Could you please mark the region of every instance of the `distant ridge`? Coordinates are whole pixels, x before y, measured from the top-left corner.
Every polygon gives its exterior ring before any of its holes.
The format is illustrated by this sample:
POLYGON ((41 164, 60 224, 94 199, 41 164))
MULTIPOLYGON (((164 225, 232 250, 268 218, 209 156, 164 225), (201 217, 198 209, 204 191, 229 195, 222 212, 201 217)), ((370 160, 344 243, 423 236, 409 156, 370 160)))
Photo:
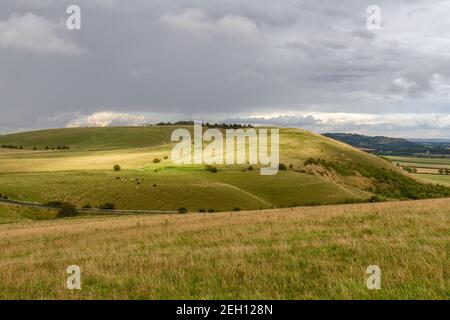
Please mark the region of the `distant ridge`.
POLYGON ((436 142, 432 144, 430 140, 424 140, 421 142, 418 140, 413 141, 401 138, 393 138, 382 136, 369 136, 357 134, 337 133, 325 133, 324 136, 346 143, 354 147, 373 153, 381 155, 407 155, 418 156, 426 154, 441 155, 450 155, 450 146, 445 144, 436 142))

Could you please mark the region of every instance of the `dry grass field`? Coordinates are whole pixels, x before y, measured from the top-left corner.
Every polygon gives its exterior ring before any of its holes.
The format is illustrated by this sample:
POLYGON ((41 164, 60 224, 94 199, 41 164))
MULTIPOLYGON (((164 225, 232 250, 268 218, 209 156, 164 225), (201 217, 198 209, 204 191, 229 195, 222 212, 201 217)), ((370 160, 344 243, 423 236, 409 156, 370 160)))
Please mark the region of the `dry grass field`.
POLYGON ((449 299, 450 199, 296 208, 228 213, 116 217, 83 217, 45 221, 22 222, 0 225, 0 298, 21 299, 179 299, 373 299, 449 299), (76 292, 66 289, 66 267, 73 264, 82 268, 82 289, 76 292), (365 285, 366 269, 368 265, 379 265, 382 271, 382 290, 368 290, 365 285))

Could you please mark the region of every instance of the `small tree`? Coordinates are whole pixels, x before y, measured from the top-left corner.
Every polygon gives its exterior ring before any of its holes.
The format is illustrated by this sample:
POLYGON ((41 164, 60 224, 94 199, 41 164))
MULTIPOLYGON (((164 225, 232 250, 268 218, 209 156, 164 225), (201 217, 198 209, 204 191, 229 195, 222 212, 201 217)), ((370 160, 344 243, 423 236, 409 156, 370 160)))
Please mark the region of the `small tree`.
POLYGON ((161 160, 157 158, 156 157, 153 161, 153 163, 159 163, 161 160))
POLYGON ((113 166, 114 171, 120 171, 121 169, 120 165, 117 164, 113 166))
POLYGON ((209 165, 206 166, 206 171, 208 171, 213 173, 217 173, 218 171, 218 170, 215 166, 209 165))
POLYGON ((404 170, 408 172, 409 173, 416 173, 417 171, 418 170, 414 167, 404 167, 404 170))
POLYGON ((279 170, 285 171, 286 169, 287 171, 287 168, 285 164, 281 163, 279 165, 279 170))
POLYGON ((187 213, 187 209, 183 207, 182 207, 178 209, 178 212, 182 214, 183 214, 187 213))
POLYGON ((114 210, 116 208, 115 204, 111 203, 105 203, 99 206, 99 208, 103 210, 114 210))

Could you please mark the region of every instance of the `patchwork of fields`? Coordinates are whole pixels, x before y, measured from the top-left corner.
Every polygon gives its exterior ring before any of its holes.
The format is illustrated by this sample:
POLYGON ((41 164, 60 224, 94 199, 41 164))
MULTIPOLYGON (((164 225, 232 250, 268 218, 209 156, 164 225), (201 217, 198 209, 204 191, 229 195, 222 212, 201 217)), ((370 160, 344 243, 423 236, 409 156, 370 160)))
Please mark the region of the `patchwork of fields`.
POLYGON ((450 159, 446 158, 429 158, 407 157, 388 157, 391 161, 399 166, 406 168, 412 168, 416 171, 415 176, 420 179, 429 182, 442 184, 450 186, 450 172, 448 175, 444 170, 450 170, 450 159))

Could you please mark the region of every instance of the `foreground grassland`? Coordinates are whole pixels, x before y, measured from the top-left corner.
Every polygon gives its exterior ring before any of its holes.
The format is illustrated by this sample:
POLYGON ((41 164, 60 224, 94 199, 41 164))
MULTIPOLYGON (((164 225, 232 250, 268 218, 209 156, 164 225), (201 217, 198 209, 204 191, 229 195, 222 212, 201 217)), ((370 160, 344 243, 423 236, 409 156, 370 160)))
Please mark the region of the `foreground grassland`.
POLYGON ((450 199, 298 208, 230 213, 113 217, 90 217, 0 225, 0 298, 63 299, 192 299, 373 299, 448 299, 450 295, 449 279, 450 199), (82 269, 82 291, 72 291, 65 288, 67 265, 78 264, 82 269), (382 268, 382 289, 370 291, 365 287, 366 267, 375 264, 382 268))

